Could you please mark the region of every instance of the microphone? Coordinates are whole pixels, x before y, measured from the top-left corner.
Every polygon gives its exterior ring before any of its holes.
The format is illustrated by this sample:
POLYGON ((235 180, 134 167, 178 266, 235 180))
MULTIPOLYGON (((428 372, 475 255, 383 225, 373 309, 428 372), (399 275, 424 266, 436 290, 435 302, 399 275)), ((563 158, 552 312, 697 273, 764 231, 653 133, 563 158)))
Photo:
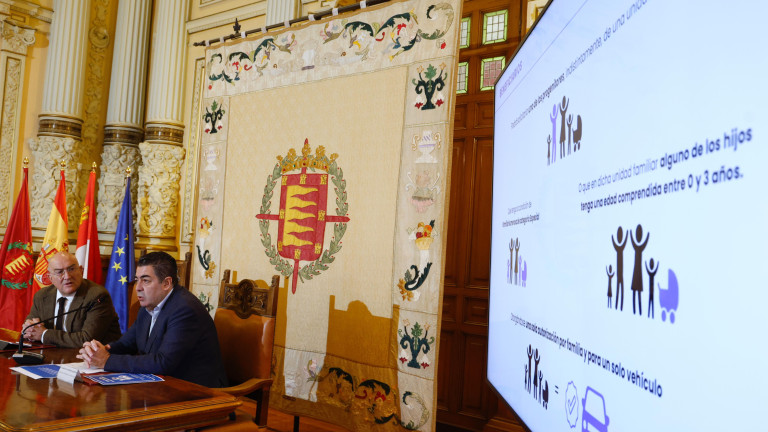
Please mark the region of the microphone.
POLYGON ((12 356, 16 363, 22 365, 31 365, 42 364, 44 360, 43 354, 23 351, 23 336, 25 331, 31 327, 56 319, 61 318, 71 313, 84 309, 88 312, 107 298, 107 295, 105 294, 79 307, 54 316, 41 321, 37 323, 31 324, 23 328, 19 337, 18 351, 12 356))

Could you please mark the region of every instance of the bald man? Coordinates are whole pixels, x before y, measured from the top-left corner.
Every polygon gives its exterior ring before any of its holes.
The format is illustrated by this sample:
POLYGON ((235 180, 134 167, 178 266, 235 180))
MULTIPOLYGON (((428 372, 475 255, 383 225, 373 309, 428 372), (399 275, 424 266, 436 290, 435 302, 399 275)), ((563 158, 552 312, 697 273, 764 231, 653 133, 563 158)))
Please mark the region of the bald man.
POLYGON ((83 343, 94 339, 107 343, 117 340, 121 335, 118 318, 107 290, 102 286, 83 278, 83 270, 75 256, 67 252, 59 252, 49 259, 48 272, 53 285, 41 289, 34 295, 32 308, 23 326, 27 326, 71 310, 73 312, 59 319, 51 319, 26 330, 25 339, 70 348, 82 347, 83 343), (74 310, 99 298, 103 298, 89 310, 85 308, 75 311, 74 310))

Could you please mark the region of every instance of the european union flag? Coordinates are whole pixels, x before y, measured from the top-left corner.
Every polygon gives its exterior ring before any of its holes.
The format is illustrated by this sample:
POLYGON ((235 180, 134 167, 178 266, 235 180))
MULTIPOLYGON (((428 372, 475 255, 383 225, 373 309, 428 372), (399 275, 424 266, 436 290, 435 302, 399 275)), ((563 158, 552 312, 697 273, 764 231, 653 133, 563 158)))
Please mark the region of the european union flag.
POLYGON ((130 300, 129 286, 135 277, 134 237, 130 185, 130 177, 127 177, 125 195, 119 216, 113 247, 106 279, 105 286, 111 296, 116 311, 118 315, 121 332, 125 333, 128 326, 128 320, 130 300))

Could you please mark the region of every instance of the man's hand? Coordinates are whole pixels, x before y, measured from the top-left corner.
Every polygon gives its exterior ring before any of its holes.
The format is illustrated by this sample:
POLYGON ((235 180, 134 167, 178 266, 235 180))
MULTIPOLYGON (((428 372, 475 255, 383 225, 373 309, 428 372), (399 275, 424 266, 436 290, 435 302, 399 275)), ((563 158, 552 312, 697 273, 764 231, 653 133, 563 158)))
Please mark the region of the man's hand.
POLYGON ((32 318, 34 319, 24 321, 22 328, 32 325, 31 327, 26 330, 24 336, 27 340, 32 341, 41 341, 43 332, 46 330, 42 324, 38 325, 34 325, 40 322, 39 318, 32 318))
POLYGON ((78 358, 83 360, 88 368, 104 368, 106 362, 109 357, 109 345, 104 346, 98 340, 92 340, 92 341, 84 343, 77 356, 78 358))

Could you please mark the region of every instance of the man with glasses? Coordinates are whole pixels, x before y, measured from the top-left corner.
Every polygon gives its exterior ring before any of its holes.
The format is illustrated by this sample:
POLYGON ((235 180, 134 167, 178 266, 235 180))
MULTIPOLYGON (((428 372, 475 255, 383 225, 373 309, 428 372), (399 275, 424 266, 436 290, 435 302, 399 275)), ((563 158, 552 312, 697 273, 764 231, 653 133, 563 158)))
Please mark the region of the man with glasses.
POLYGON ((67 252, 59 252, 49 259, 48 272, 53 285, 42 288, 34 295, 32 307, 23 327, 38 323, 25 331, 25 339, 32 341, 39 341, 48 344, 71 348, 81 347, 84 342, 94 339, 107 343, 117 340, 121 335, 118 318, 107 290, 102 286, 83 278, 83 271, 75 256, 67 252), (75 310, 92 302, 96 303, 90 308, 75 310), (58 318, 56 317, 71 310, 73 312, 58 318))

